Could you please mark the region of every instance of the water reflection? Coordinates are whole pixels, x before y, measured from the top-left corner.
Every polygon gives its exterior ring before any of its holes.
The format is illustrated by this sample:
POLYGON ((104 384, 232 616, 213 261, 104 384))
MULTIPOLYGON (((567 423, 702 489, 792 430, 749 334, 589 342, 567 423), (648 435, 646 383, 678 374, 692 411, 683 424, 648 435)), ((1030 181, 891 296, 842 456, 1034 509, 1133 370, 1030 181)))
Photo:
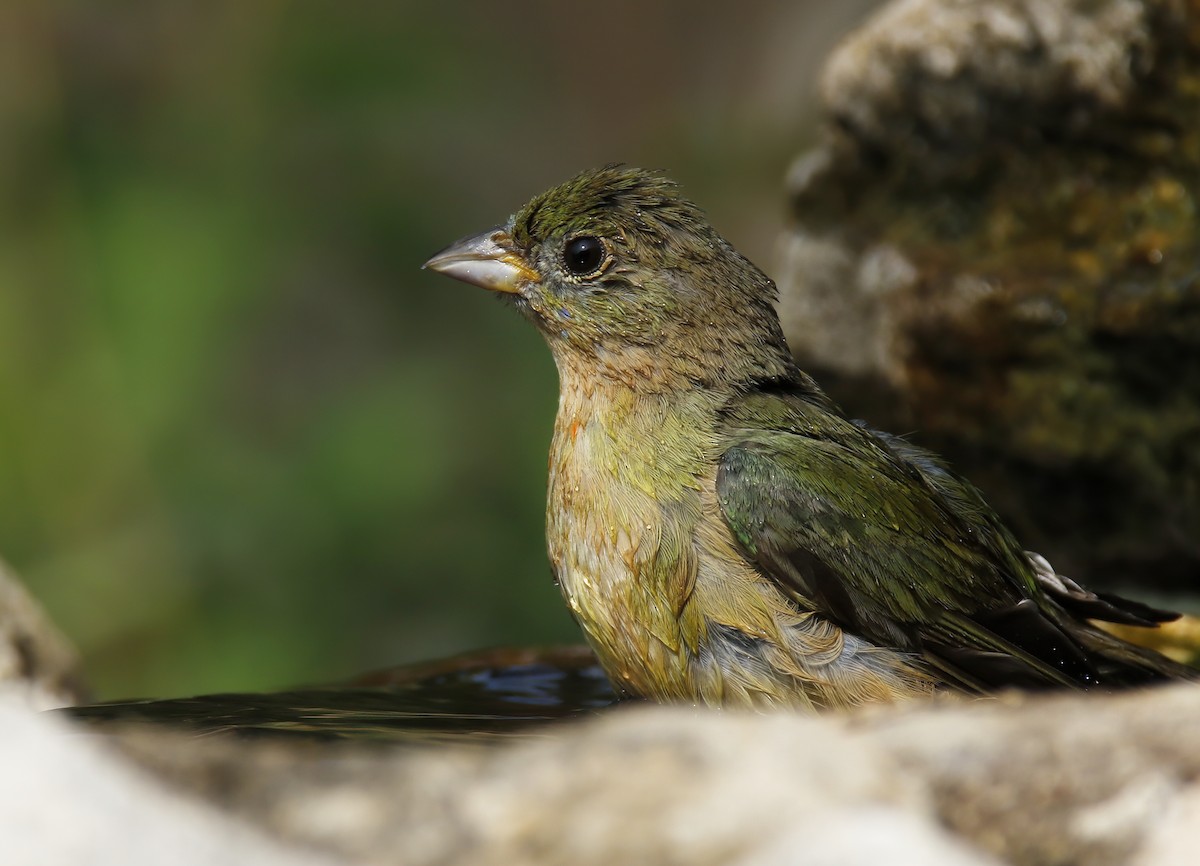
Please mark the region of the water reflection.
POLYGON ((144 723, 182 728, 200 734, 231 733, 255 736, 370 739, 419 742, 487 740, 517 735, 529 735, 547 723, 595 714, 616 702, 616 697, 592 653, 582 646, 544 649, 507 649, 486 651, 425 664, 406 666, 375 672, 346 683, 271 693, 220 694, 177 699, 120 701, 62 710, 68 715, 97 726, 144 723))

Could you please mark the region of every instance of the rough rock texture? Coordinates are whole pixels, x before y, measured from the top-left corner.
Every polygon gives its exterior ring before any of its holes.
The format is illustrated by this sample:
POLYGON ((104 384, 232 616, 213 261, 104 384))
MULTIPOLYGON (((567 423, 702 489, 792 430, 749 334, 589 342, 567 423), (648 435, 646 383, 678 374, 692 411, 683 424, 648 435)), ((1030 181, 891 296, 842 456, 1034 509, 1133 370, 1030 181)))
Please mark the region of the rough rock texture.
POLYGON ((884 8, 830 57, 822 83, 828 118, 825 144, 798 160, 789 178, 794 223, 785 244, 781 283, 785 326, 799 357, 850 411, 945 454, 1001 510, 1026 545, 1046 555, 1059 571, 1091 583, 1148 583, 1196 588, 1200 574, 1200 53, 1200 0, 902 0, 884 8))
POLYGON ((80 698, 82 691, 77 669, 78 661, 74 651, 63 636, 49 621, 39 607, 4 563, 0 560, 0 685, 11 695, 20 693, 31 706, 44 709, 72 704, 80 698))
MULTIPOLYGON (((1095 865, 1194 863, 1200 834, 1200 686, 1182 684, 1141 693, 934 702, 839 716, 752 715, 649 706, 617 708, 597 720, 556 724, 521 742, 425 748, 213 736, 194 739, 164 730, 106 728, 124 754, 180 789, 215 803, 286 845, 346 862, 425 864, 493 863, 822 864, 1068 864, 1095 865)), ((120 802, 119 786, 149 784, 127 767, 70 753, 61 758, 79 771, 42 784, 47 800, 70 809, 112 786, 107 802, 120 802)), ((158 810, 151 821, 91 804, 110 816, 109 839, 157 832, 158 810)), ((97 745, 67 737, 48 719, 38 735, 90 753, 97 745)))

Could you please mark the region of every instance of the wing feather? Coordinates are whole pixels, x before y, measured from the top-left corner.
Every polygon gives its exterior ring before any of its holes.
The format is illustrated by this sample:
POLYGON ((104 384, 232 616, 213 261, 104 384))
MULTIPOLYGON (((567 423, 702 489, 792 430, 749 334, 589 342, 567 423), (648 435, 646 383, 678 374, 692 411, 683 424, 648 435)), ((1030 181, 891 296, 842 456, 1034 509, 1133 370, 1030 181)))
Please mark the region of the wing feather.
POLYGON ((952 680, 975 687, 1097 684, 1098 673, 1085 651, 1046 609, 1046 601, 1027 557, 971 487, 955 479, 931 458, 928 468, 899 455, 886 440, 799 397, 763 394, 747 396, 726 410, 722 434, 726 444, 717 475, 717 491, 724 518, 750 560, 800 604, 821 613, 845 629, 875 643, 920 653, 952 680))

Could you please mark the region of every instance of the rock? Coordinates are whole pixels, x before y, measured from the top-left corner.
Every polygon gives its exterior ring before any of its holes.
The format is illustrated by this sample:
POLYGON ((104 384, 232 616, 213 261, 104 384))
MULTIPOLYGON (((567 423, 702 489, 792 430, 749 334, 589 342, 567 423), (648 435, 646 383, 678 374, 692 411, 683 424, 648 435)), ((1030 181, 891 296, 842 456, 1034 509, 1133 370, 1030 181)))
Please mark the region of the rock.
POLYGON ((11 695, 20 694, 31 706, 44 709, 68 705, 78 701, 83 692, 78 670, 78 660, 72 647, 46 617, 37 603, 31 598, 5 564, 0 560, 0 685, 11 695))
MULTIPOLYGON (((804 834, 840 820, 842 830, 824 832, 826 847, 839 847, 847 862, 858 863, 876 849, 852 820, 859 805, 871 805, 867 823, 894 838, 926 840, 934 850, 960 850, 921 813, 922 799, 881 753, 855 750, 855 737, 831 725, 807 726, 802 718, 725 715, 659 707, 638 707, 592 724, 559 726, 536 739, 507 748, 401 752, 318 746, 299 751, 280 744, 250 747, 232 741, 184 751, 171 741, 130 741, 144 762, 244 815, 252 815, 280 836, 357 857, 379 856, 405 863, 658 863, 795 862, 793 846, 804 834), (823 785, 805 787, 800 780, 826 777, 823 785)), ((978 857, 924 862, 979 863, 978 857)))
POLYGON ((969 181, 985 161, 1005 157, 1004 149, 1023 139, 1036 143, 1039 132, 1050 128, 1084 137, 1127 107, 1155 62, 1155 27, 1178 26, 1182 20, 1182 3, 1132 0, 903 0, 885 5, 869 24, 848 37, 825 65, 822 81, 823 100, 844 137, 836 146, 866 160, 877 153, 921 175, 920 184, 956 176, 969 181))
POLYGON ((666 864, 997 864, 1113 866, 1117 864, 1188 862, 1200 841, 1200 824, 1188 822, 1200 799, 1200 685, 1188 683, 1117 695, 1008 696, 999 699, 934 701, 824 717, 743 714, 646 705, 616 708, 595 719, 541 727, 525 741, 426 748, 221 736, 190 738, 173 731, 107 727, 115 743, 133 760, 179 789, 218 805, 285 844, 345 861, 452 864, 652 862, 666 864))
POLYGON ((849 411, 946 455, 958 471, 980 486, 1027 546, 1046 555, 1059 571, 1090 583, 1193 588, 1200 568, 1200 166, 1200 1, 1180 0, 906 0, 887 5, 832 55, 821 82, 827 117, 824 144, 798 160, 789 177, 793 222, 784 245, 781 313, 796 355, 849 411))
POLYGON ((8 688, 0 691, 0 825, 4 862, 24 866, 69 866, 86 863, 98 866, 224 866, 236 863, 253 863, 259 866, 333 866, 341 861, 309 852, 269 838, 265 833, 210 805, 172 789, 122 757, 99 738, 88 738, 59 720, 29 711, 23 694, 14 695, 8 688))
MULTIPOLYGON (((921 711, 880 721, 874 732, 878 743, 909 773, 922 778, 943 824, 1008 862, 1027 864, 1075 863, 1093 866, 1127 863, 1153 838, 1168 838, 1176 811, 1190 803, 1198 790, 1194 773, 1200 766, 1200 745, 1188 730, 1200 715, 1200 688, 1192 683, 1104 698, 1072 696, 1021 699, 1006 708, 984 703, 952 712, 921 711)), ((1196 849, 1200 836, 1194 829, 1189 839, 1174 835, 1174 856, 1196 849)))

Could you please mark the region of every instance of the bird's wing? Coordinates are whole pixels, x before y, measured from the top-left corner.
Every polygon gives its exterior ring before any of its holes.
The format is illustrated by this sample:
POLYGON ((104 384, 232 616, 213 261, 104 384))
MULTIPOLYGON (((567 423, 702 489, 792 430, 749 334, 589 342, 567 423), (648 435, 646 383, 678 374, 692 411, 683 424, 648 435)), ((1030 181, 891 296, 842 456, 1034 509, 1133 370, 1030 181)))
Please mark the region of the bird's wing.
POLYGON ((919 653, 954 681, 980 689, 1008 685, 1087 685, 1097 683, 1097 672, 1084 650, 1061 627, 1061 620, 1042 595, 1025 554, 968 484, 959 490, 929 477, 926 467, 899 456, 887 441, 812 402, 780 394, 755 394, 735 402, 724 413, 721 432, 724 448, 717 475, 717 495, 726 521, 752 563, 798 601, 871 642, 919 653))

